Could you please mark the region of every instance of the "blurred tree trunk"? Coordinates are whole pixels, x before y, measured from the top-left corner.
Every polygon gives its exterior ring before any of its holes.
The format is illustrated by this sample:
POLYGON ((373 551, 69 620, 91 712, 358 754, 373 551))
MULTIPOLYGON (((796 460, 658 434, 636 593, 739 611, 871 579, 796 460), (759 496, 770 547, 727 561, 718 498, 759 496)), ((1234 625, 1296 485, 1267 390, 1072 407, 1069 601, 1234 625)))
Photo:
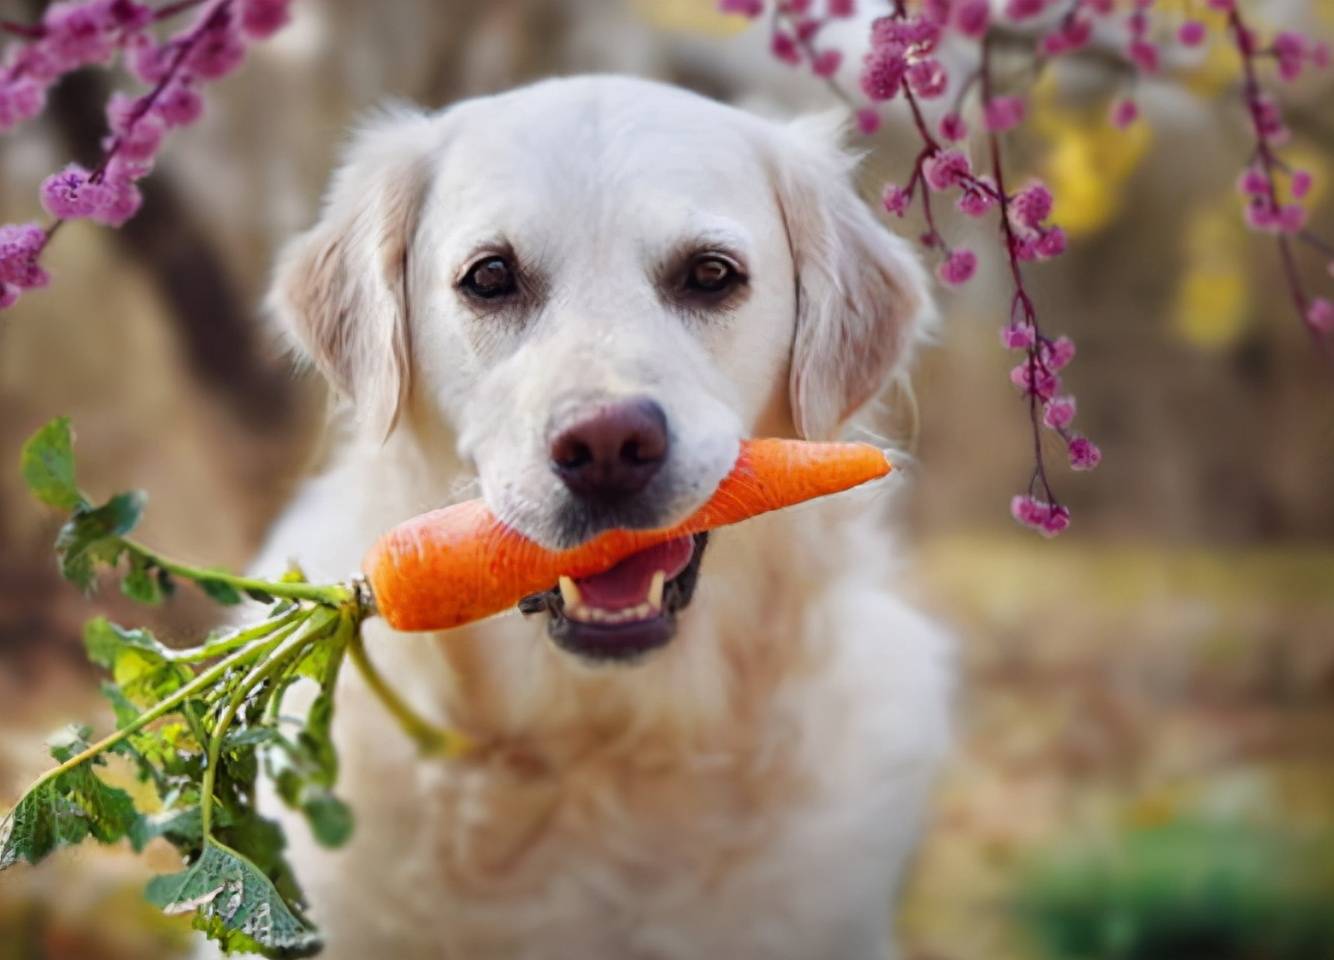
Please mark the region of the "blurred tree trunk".
MULTIPOLYGON (((288 411, 288 376, 260 351, 253 311, 243 304, 234 279, 207 230, 192 214, 179 188, 159 169, 142 184, 145 200, 141 212, 114 233, 119 247, 151 276, 154 284, 169 309, 186 362, 202 384, 221 399, 226 409, 247 428, 265 430, 279 429, 288 411)), ((111 90, 101 74, 85 71, 68 76, 52 91, 49 115, 73 156, 90 168, 97 163, 106 129, 104 107, 111 90)))

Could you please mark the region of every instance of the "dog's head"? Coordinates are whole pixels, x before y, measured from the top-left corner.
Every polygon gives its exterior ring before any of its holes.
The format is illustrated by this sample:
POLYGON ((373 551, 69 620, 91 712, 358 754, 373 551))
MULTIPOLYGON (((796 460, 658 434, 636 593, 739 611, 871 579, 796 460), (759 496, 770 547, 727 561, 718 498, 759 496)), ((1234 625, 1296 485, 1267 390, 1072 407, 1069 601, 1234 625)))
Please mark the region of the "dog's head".
MULTIPOLYGON (((358 132, 330 189, 320 223, 284 252, 271 299, 297 343, 348 401, 363 430, 379 434, 443 423, 456 439, 458 454, 476 467, 483 495, 498 516, 534 541, 564 548, 611 527, 650 528, 676 523, 706 500, 733 463, 740 438, 757 433, 829 437, 893 378, 910 354, 928 301, 923 273, 909 246, 878 223, 849 183, 852 165, 828 120, 775 124, 675 88, 626 78, 560 80, 457 105, 439 114, 391 113, 358 132)), ((528 612, 546 611, 555 640, 585 657, 628 660, 671 638, 677 612, 689 602, 705 541, 697 537, 654 548, 599 576, 562 584, 524 604, 528 612)))

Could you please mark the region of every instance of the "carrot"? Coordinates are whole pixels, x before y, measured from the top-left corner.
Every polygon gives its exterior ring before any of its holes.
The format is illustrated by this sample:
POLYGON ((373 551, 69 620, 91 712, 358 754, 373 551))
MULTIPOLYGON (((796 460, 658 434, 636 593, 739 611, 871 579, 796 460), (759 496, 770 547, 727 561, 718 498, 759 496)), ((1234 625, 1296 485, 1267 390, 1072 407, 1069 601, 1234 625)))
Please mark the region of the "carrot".
POLYGON ((372 589, 379 614, 394 628, 407 631, 448 629, 501 612, 528 595, 550 588, 562 574, 579 579, 606 570, 630 555, 669 540, 726 525, 818 497, 839 492, 888 474, 891 467, 882 450, 862 443, 821 443, 779 439, 743 440, 737 462, 709 500, 683 523, 662 530, 610 530, 579 546, 564 550, 547 550, 501 523, 480 500, 472 500, 420 515, 388 531, 368 553, 362 568, 372 589))

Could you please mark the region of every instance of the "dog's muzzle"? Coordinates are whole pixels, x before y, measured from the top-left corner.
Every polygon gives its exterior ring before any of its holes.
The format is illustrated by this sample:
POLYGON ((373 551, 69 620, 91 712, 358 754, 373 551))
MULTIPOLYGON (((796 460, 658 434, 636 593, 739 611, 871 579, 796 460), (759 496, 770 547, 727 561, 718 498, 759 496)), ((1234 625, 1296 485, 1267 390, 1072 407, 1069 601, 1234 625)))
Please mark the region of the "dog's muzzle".
POLYGON ((548 613, 547 632, 559 647, 592 661, 630 662, 668 643, 676 633, 677 615, 689 604, 695 589, 708 533, 679 538, 630 556, 605 572, 580 579, 563 577, 550 590, 524 598, 518 606, 525 615, 548 613))

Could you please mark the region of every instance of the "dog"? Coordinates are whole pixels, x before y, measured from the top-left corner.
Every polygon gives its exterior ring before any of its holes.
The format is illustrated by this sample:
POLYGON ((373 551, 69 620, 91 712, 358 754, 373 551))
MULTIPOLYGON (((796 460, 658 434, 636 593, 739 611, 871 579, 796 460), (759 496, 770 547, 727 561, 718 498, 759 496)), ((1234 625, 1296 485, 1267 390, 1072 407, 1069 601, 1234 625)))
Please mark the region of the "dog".
MULTIPOLYGON (((255 564, 269 573, 295 558, 313 579, 346 578, 382 530, 417 513, 479 493, 501 519, 538 543, 565 548, 611 527, 665 527, 708 499, 747 436, 835 437, 904 372, 931 316, 928 281, 911 247, 876 220, 850 183, 855 164, 828 116, 778 123, 655 81, 601 76, 555 79, 429 113, 395 107, 354 133, 315 226, 289 243, 279 259, 269 302, 284 331, 339 396, 329 465, 295 497, 255 564)), ((480 960, 667 960, 671 958, 866 960, 893 955, 892 903, 948 739, 951 660, 949 635, 894 594, 896 557, 878 493, 842 495, 650 550, 599 576, 560 583, 516 612, 439 635, 398 635, 373 620, 366 632, 369 655, 408 701, 474 745, 461 759, 422 759, 354 670, 342 672, 335 735, 341 758, 340 790, 357 817, 353 839, 341 851, 322 850, 290 813, 291 854, 332 960, 375 957, 480 960)))

